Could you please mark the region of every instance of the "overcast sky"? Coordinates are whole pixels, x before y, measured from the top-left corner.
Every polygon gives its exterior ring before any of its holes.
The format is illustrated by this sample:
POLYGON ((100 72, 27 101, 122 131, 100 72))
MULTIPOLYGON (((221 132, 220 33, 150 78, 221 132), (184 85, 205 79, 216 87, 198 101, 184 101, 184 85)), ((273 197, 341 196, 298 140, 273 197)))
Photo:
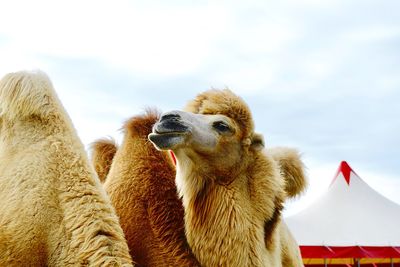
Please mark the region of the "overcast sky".
POLYGON ((28 1, 0 1, 0 75, 23 69, 41 69, 49 75, 85 146, 97 138, 109 135, 119 138, 118 130, 127 118, 142 111, 146 106, 155 106, 164 111, 181 108, 198 93, 211 88, 229 88, 244 98, 253 111, 257 131, 264 133, 267 146, 291 146, 302 152, 311 184, 305 196, 290 205, 289 212, 305 207, 327 189, 341 160, 347 160, 364 181, 389 198, 400 204, 400 104, 400 1, 337 0, 223 1, 127 1, 71 0, 67 1, 43 0, 28 1))

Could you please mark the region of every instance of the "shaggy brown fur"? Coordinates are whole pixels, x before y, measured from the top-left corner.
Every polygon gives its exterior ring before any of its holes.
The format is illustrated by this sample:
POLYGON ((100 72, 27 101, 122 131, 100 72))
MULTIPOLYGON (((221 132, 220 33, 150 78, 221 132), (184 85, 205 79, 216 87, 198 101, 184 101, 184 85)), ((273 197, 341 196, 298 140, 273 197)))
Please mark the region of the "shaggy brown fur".
POLYGON ((188 242, 197 258, 203 266, 302 266, 298 247, 281 219, 281 211, 286 195, 285 188, 289 195, 296 195, 301 191, 304 180, 302 165, 296 153, 290 150, 265 153, 261 151, 263 142, 261 136, 254 133, 254 124, 248 107, 241 99, 228 90, 212 90, 201 94, 187 105, 186 110, 200 115, 183 112, 169 112, 154 127, 153 134, 148 137, 158 148, 174 150, 177 160, 177 169, 176 182, 185 207, 185 225, 188 242), (199 135, 203 128, 215 133, 199 135), (220 125, 221 120, 229 130, 220 125), (288 153, 288 162, 283 155, 288 153), (273 153, 279 161, 274 160, 273 153), (299 182, 291 183, 298 180, 303 180, 299 182), (286 182, 284 176, 288 176, 286 182))
POLYGON ((19 72, 6 75, 0 82, 0 262, 0 266, 132 266, 126 242, 114 210, 110 202, 88 162, 83 146, 78 138, 70 120, 56 95, 49 79, 44 73, 19 72))
POLYGON ((92 163, 99 178, 102 183, 104 183, 109 172, 112 162, 114 156, 118 148, 114 140, 112 139, 104 139, 106 138, 95 141, 97 142, 92 143, 91 152, 92 150, 91 159, 92 163))
MULTIPOLYGON (((159 119, 156 111, 149 111, 142 116, 133 117, 124 126, 125 133, 123 142, 116 153, 104 186, 112 201, 120 218, 121 225, 124 231, 134 260, 141 266, 200 266, 187 245, 184 231, 183 212, 182 204, 177 195, 175 183, 175 171, 168 154, 157 151, 151 143, 147 140, 147 136, 151 131, 153 124, 159 119)), ((97 141, 93 147, 95 154, 105 153, 97 149, 108 147, 111 152, 115 150, 115 145, 102 141, 97 141)), ((104 165, 103 169, 107 169, 108 161, 102 161, 100 157, 93 157, 95 165, 104 165)))

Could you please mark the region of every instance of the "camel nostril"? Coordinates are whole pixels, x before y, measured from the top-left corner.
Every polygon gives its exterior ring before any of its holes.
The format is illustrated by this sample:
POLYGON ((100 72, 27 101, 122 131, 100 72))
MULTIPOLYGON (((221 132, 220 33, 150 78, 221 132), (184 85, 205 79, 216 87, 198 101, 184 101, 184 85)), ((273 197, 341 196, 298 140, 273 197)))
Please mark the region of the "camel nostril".
POLYGON ((169 120, 177 120, 181 118, 179 114, 175 113, 168 113, 166 114, 161 116, 160 121, 169 120))

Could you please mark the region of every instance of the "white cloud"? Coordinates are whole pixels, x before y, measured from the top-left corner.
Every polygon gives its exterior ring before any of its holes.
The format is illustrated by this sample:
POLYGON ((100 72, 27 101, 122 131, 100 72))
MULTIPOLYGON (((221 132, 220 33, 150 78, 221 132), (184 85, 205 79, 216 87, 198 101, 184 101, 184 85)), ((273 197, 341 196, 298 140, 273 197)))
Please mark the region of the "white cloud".
POLYGON ((252 64, 254 65, 237 67, 230 71, 226 71, 215 76, 211 79, 213 87, 218 88, 222 88, 226 87, 231 88, 238 94, 243 95, 252 95, 258 93, 264 89, 272 84, 274 80, 275 69, 265 64, 261 65, 256 65, 252 64))
POLYGON ((4 9, 5 16, 0 17, 0 25, 8 25, 0 28, 0 32, 10 38, 13 46, 17 44, 24 44, 20 52, 27 53, 34 52, 38 54, 54 55, 64 57, 77 57, 96 58, 116 67, 128 69, 135 72, 152 75, 173 75, 187 73, 201 65, 214 42, 224 29, 228 17, 224 10, 217 7, 209 8, 205 6, 196 7, 190 6, 174 8, 139 5, 128 1, 111 2, 107 1, 60 1, 8 1, 4 9))
POLYGON ((367 43, 379 41, 385 41, 389 39, 400 37, 400 29, 397 27, 385 25, 368 25, 368 27, 358 28, 352 29, 348 32, 344 34, 344 37, 349 40, 356 43, 356 45, 364 45, 367 43))
POLYGON ((4 76, 6 73, 13 72, 21 70, 29 70, 41 68, 42 69, 46 69, 47 64, 43 61, 39 59, 33 54, 26 51, 22 48, 20 44, 16 43, 6 43, 2 45, 0 44, 0 60, 3 64, 0 64, 0 77, 4 76))

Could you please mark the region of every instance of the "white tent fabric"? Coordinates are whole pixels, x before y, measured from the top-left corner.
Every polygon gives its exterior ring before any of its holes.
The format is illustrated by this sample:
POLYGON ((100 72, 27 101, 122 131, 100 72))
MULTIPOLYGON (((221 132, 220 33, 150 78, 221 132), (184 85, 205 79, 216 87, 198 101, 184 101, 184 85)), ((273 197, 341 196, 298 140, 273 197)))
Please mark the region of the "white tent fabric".
POLYGON ((400 206, 384 197, 369 186, 354 172, 346 162, 342 162, 335 178, 326 194, 312 204, 304 210, 286 219, 288 225, 300 246, 380 246, 400 247, 400 206))

